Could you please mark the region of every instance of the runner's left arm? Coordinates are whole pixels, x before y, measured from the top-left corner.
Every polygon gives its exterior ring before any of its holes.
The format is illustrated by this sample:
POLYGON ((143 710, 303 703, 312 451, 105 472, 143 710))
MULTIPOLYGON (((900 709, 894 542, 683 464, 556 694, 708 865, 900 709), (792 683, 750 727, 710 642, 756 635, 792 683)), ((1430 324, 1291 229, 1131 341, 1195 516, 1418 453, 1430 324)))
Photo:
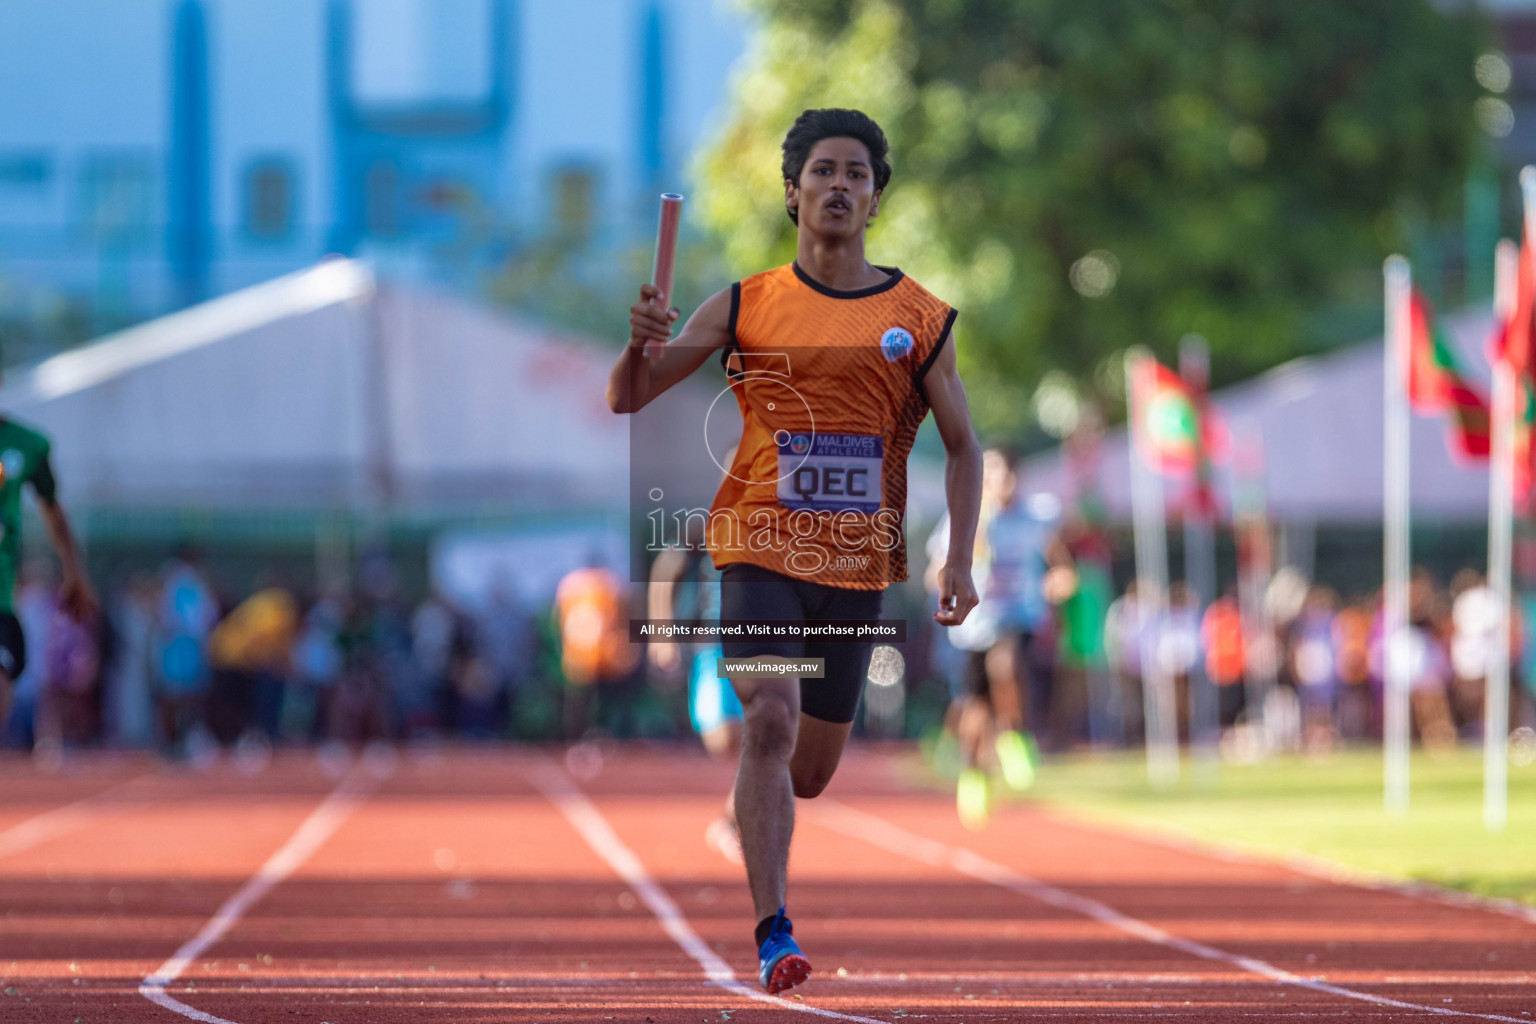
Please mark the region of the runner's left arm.
POLYGON ((53 548, 61 564, 63 576, 60 597, 64 609, 78 622, 86 622, 94 618, 99 607, 96 595, 83 569, 78 549, 66 515, 59 501, 50 465, 45 457, 31 480, 42 518, 53 548))
POLYGON ((978 601, 971 570, 981 497, 982 455, 972 424, 964 388, 959 375, 953 338, 942 348, 923 379, 923 387, 946 451, 946 496, 950 522, 948 556, 938 574, 940 606, 933 619, 943 625, 950 626, 962 623, 978 601))

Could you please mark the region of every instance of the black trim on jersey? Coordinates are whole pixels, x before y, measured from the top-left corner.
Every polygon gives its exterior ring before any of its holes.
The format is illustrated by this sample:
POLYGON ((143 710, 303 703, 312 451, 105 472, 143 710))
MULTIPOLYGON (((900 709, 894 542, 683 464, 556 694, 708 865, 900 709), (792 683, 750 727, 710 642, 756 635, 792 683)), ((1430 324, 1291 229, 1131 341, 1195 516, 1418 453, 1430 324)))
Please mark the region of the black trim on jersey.
POLYGON ((45 452, 38 462, 30 479, 36 495, 41 500, 49 504, 56 504, 57 488, 48 454, 45 452))
POLYGON ((24 672, 27 663, 25 635, 17 617, 12 612, 0 613, 0 672, 12 682, 24 672))
POLYGON ((728 325, 729 343, 722 349, 720 360, 722 368, 731 379, 741 375, 739 371, 733 371, 728 363, 733 352, 740 352, 741 348, 737 336, 737 327, 741 301, 741 282, 737 281, 731 285, 731 292, 728 325))
POLYGON ((926 375, 945 344, 951 336, 953 325, 958 315, 958 310, 952 307, 947 316, 939 339, 923 362, 914 373, 914 386, 922 396, 925 402, 929 402, 924 386, 926 375))
POLYGON ((813 279, 794 260, 792 267, 795 276, 804 284, 821 294, 837 299, 857 299, 880 294, 896 286, 904 275, 899 268, 879 266, 875 268, 885 271, 890 275, 887 280, 875 285, 860 289, 850 290, 840 290, 831 288, 813 279))

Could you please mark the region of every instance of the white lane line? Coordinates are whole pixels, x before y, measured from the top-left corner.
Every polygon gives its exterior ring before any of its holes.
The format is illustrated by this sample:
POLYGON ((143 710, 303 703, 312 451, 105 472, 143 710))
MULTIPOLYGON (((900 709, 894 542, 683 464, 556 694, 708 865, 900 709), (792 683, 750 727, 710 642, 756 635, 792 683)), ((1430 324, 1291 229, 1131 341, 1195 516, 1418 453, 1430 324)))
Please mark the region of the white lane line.
POLYGON ((1432 1013, 1529 1024, 1532 1018, 1482 1013, 1405 1002, 1354 990, 1297 975, 1255 958, 1235 954, 1177 936, 1092 899, 1059 888, 1021 874, 966 849, 914 834, 877 816, 823 797, 808 818, 827 828, 921 862, 952 869, 968 876, 1003 887, 1044 904, 1078 913, 1143 940, 1210 961, 1226 963, 1275 982, 1389 1007, 1432 1013))
POLYGON ((783 1009, 862 1024, 889 1024, 884 1021, 840 1013, 777 997, 738 981, 731 968, 698 936, 673 900, 655 883, 640 860, 623 842, 589 799, 562 773, 551 767, 529 772, 531 781, 560 812, 587 843, 630 887, 641 901, 645 903, 671 938, 703 970, 707 982, 739 996, 783 1009))
POLYGON ((0 833, 0 858, 8 857, 34 847, 42 843, 77 830, 89 824, 126 810, 127 803, 114 805, 114 798, 130 786, 159 773, 151 771, 112 786, 107 789, 64 806, 43 813, 19 823, 0 833))
POLYGON ((377 783, 377 778, 355 769, 316 807, 293 834, 244 885, 223 903, 201 930, 140 984, 139 994, 153 1003, 188 1018, 210 1024, 232 1024, 236 1023, 196 1009, 169 996, 164 990, 210 947, 220 940, 250 908, 312 856, 365 800, 377 783))
POLYGON ((1112 822, 1092 815, 1080 815, 1061 808, 1047 808, 1043 813, 1070 825, 1103 833, 1125 832, 1144 842, 1187 853, 1194 853, 1229 863, 1281 868, 1333 884, 1374 890, 1461 909, 1481 910, 1536 924, 1536 909, 1511 899, 1484 896, 1426 882, 1406 880, 1368 869, 1354 867, 1313 854, 1297 851, 1280 852, 1235 840, 1208 838, 1181 827, 1137 817, 1112 822))

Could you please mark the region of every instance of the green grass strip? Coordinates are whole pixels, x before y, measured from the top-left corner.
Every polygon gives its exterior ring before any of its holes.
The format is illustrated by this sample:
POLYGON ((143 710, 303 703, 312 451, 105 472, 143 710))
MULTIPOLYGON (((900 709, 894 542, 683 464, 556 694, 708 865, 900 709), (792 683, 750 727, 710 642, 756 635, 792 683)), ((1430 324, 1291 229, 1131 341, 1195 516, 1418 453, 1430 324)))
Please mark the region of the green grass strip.
MULTIPOLYGON (((1381 752, 1374 750, 1347 751, 1320 758, 1285 756, 1247 765, 1222 764, 1195 775, 1186 757, 1180 784, 1164 793, 1150 789, 1141 752, 1058 757, 1047 760, 1027 797, 1073 813, 1197 839, 1236 844, 1258 853, 1279 856, 1303 854, 1396 879, 1427 882, 1485 896, 1514 899, 1536 907, 1536 765, 1509 767, 1508 823, 1500 834, 1490 834, 1482 825, 1483 773, 1481 750, 1469 747, 1438 758, 1415 752, 1411 766, 1411 806, 1405 818, 1391 819, 1383 809, 1381 752)), ((929 785, 948 785, 941 774, 928 768, 922 773, 929 785)))

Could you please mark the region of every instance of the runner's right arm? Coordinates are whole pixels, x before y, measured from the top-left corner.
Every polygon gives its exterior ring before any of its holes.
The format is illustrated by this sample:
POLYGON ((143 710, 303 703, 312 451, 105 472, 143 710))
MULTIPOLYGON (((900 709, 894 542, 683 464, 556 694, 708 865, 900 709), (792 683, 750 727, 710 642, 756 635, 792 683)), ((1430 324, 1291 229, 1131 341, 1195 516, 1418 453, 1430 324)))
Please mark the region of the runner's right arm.
POLYGON ((713 353, 730 342, 731 289, 724 289, 705 301, 688 321, 679 335, 671 340, 672 324, 679 318, 677 309, 663 311, 654 300, 660 293, 653 284, 641 286, 639 301, 630 308, 630 339, 610 374, 607 396, 609 406, 615 413, 634 413, 696 370, 713 353), (651 341, 664 343, 660 357, 653 359, 644 356, 644 346, 651 341))
POLYGON ((1076 561, 1059 531, 1052 533, 1046 546, 1047 570, 1042 581, 1042 593, 1050 604, 1059 605, 1071 597, 1076 591, 1078 583, 1076 561))

